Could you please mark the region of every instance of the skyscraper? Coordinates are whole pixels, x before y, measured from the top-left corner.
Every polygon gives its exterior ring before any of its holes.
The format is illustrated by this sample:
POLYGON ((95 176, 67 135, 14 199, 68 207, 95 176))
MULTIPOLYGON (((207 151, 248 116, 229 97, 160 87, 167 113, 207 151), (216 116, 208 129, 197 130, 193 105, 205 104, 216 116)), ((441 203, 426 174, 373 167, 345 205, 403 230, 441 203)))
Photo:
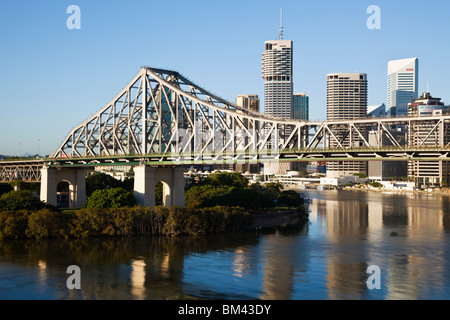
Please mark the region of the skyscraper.
MULTIPOLYGON (((367 89, 368 82, 366 73, 334 73, 327 75, 327 120, 346 120, 362 118, 366 116, 368 96, 367 89)), ((367 162, 363 161, 332 161, 327 163, 327 177, 337 177, 349 175, 356 173, 362 173, 367 174, 367 162)), ((357 135, 350 137, 343 131, 341 136, 338 132, 336 135, 343 146, 358 146, 362 145, 362 139, 357 135)), ((339 145, 333 139, 328 147, 336 147, 339 145)), ((362 134, 366 134, 364 128, 359 129, 362 134)))
POLYGON ((408 111, 408 104, 413 99, 418 97, 418 58, 409 58, 407 59, 393 60, 388 62, 387 91, 387 101, 386 112, 388 116, 403 115, 407 115, 408 111))
POLYGON ((292 117, 293 119, 304 120, 308 120, 309 118, 309 97, 304 93, 294 93, 293 96, 293 113, 292 117))
POLYGON ((356 119, 365 117, 367 113, 367 75, 363 73, 335 73, 327 75, 327 120, 341 120, 356 119))
POLYGON ((265 113, 269 115, 285 118, 292 118, 292 112, 293 82, 292 78, 293 64, 293 42, 290 40, 271 40, 265 42, 265 50, 262 55, 262 76, 264 80, 264 99, 265 113))
MULTIPOLYGON (((265 50, 262 55, 262 76, 264 80, 264 100, 265 114, 288 119, 293 119, 293 41, 289 40, 283 40, 282 13, 281 11, 281 21, 279 34, 276 40, 265 41, 265 50)), ((306 169, 306 163, 302 162, 297 162, 293 163, 287 162, 282 162, 272 166, 265 164, 264 169, 265 174, 284 174, 289 170, 301 170, 306 169)), ((289 137, 290 133, 289 127, 280 134, 281 139, 289 137)))

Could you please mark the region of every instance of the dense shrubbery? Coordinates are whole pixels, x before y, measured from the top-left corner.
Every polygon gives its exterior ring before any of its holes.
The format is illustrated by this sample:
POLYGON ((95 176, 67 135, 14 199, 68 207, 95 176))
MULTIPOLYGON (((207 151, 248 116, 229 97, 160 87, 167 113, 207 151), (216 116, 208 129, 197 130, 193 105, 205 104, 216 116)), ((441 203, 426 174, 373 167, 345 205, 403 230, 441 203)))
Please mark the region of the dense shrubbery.
POLYGON ((1 196, 5 193, 9 192, 13 190, 13 186, 10 185, 12 184, 6 183, 0 183, 0 196, 1 196))
POLYGON ((232 172, 217 172, 211 174, 207 177, 200 180, 188 188, 185 195, 186 205, 189 208, 206 208, 221 205, 219 206, 241 207, 247 209, 258 209, 261 207, 261 203, 259 195, 256 191, 248 187, 248 179, 238 173, 232 172))
POLYGON ((287 190, 280 192, 277 199, 278 203, 278 204, 282 204, 286 205, 290 210, 291 208, 292 207, 297 207, 303 204, 303 200, 297 192, 293 190, 287 190))
POLYGON ((89 198, 96 190, 110 189, 117 188, 122 188, 128 191, 132 191, 133 189, 134 179, 132 178, 126 179, 123 181, 117 179, 105 173, 99 172, 95 172, 87 176, 86 181, 86 194, 89 198))
POLYGON ((239 208, 217 207, 191 210, 179 207, 155 207, 155 208, 135 206, 136 207, 101 209, 103 208, 82 209, 69 213, 59 213, 46 208, 34 212, 25 210, 15 211, 0 211, 0 239, 68 237, 81 238, 107 236, 161 235, 170 235, 195 234, 244 230, 252 221, 252 217, 245 209, 239 208))
POLYGON ((25 210, 21 210, 17 211, 0 211, 0 239, 9 238, 15 239, 24 237, 27 229, 29 212, 25 210))
POLYGON ((92 194, 87 200, 84 207, 89 208, 115 208, 128 207, 135 206, 136 202, 132 191, 128 191, 124 189, 119 187, 119 188, 96 190, 92 194))
POLYGON ((190 208, 205 208, 219 205, 222 206, 236 206, 248 209, 257 209, 261 208, 261 201, 260 196, 256 191, 249 188, 242 188, 227 186, 216 186, 204 185, 202 186, 194 186, 186 191, 186 205, 190 208))
POLYGON ((186 205, 190 208, 205 208, 218 205, 223 206, 236 206, 251 210, 265 209, 274 207, 277 205, 285 205, 289 207, 297 207, 303 203, 302 199, 298 193, 292 190, 281 191, 282 185, 279 183, 268 183, 263 186, 258 183, 249 185, 247 180, 243 175, 233 172, 219 172, 211 174, 193 185, 186 191, 186 205))
POLYGON ((0 210, 39 210, 44 208, 49 207, 30 191, 28 190, 22 190, 14 191, 14 190, 3 194, 0 198, 0 210))
POLYGON ((67 232, 66 227, 69 221, 69 215, 60 213, 52 210, 47 209, 43 209, 38 211, 27 213, 27 227, 25 231, 25 236, 29 238, 52 238, 65 236, 67 232))

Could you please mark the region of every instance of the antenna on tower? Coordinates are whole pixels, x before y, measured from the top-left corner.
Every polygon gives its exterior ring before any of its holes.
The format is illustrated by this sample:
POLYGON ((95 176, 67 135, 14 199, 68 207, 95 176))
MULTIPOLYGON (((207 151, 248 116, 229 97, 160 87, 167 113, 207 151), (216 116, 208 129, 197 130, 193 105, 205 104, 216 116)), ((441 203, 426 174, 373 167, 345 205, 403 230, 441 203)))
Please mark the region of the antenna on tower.
POLYGON ((277 37, 277 39, 282 40, 283 38, 283 33, 282 18, 282 7, 280 10, 280 29, 279 33, 277 37))
POLYGON ((282 18, 283 18, 282 11, 282 7, 280 10, 280 40, 284 39, 283 38, 283 33, 282 18))

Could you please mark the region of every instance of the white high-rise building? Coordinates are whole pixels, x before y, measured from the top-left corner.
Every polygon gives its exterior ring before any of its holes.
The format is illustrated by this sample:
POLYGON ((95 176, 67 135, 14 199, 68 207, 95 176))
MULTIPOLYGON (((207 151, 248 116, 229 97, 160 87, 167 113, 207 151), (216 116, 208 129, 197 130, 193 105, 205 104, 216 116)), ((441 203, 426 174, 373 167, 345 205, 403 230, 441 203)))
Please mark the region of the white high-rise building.
MULTIPOLYGON (((367 112, 368 90, 368 85, 367 74, 363 73, 332 73, 327 75, 327 120, 343 120, 358 119, 366 117, 367 112)), ((329 161, 327 164, 327 177, 341 177, 355 174, 356 173, 362 173, 367 175, 367 161, 329 161)), ((351 137, 344 131, 335 133, 343 146, 354 147, 362 146, 364 141, 354 132, 351 137)), ((337 141, 329 141, 329 147, 338 147, 337 141)), ((365 129, 361 127, 359 130, 363 135, 366 135, 365 129)))
MULTIPOLYGON (((281 11, 281 17, 280 32, 276 40, 270 40, 265 42, 265 49, 262 55, 262 77, 264 80, 264 112, 265 114, 286 119, 293 119, 293 41, 289 40, 283 40, 282 13, 281 11)), ((264 171, 266 175, 275 174, 284 174, 289 170, 295 169, 292 163, 285 162, 274 165, 264 164, 264 171)), ((291 132, 287 129, 280 136, 281 139, 287 138, 291 132)))
POLYGON ((285 118, 292 118, 293 82, 292 78, 293 64, 293 42, 290 40, 273 40, 265 42, 265 50, 262 56, 262 76, 264 80, 264 104, 265 108, 264 112, 269 115, 285 118))
POLYGON ((409 58, 407 59, 393 60, 388 62, 387 93, 387 99, 386 112, 388 116, 403 115, 408 115, 408 104, 413 99, 418 97, 418 58, 409 58))

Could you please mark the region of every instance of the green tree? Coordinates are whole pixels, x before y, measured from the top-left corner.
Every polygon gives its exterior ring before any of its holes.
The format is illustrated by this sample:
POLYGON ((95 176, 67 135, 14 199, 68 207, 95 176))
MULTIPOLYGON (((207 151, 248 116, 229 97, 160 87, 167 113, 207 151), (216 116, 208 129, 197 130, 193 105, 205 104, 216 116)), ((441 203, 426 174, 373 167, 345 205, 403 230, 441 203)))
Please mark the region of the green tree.
POLYGON ((85 204, 85 208, 113 208, 130 207, 135 205, 136 201, 132 192, 121 188, 114 188, 110 189, 96 190, 92 194, 87 200, 85 204))
POLYGON ((0 240, 5 239, 13 239, 24 238, 27 229, 29 212, 26 210, 16 210, 12 211, 0 211, 0 240))
POLYGON ((26 231, 26 236, 32 238, 41 239, 39 238, 44 238, 59 237, 64 235, 65 233, 64 229, 67 222, 65 215, 48 209, 43 209, 38 211, 32 212, 28 217, 28 227, 26 231))
POLYGON ((248 179, 241 174, 236 172, 214 172, 209 175, 204 179, 198 183, 202 185, 223 186, 243 188, 248 187, 248 179))
POLYGON ((287 205, 290 210, 291 208, 292 207, 297 207, 303 204, 303 200, 299 194, 295 191, 293 190, 284 190, 286 191, 282 191, 278 197, 278 203, 281 204, 287 205))
POLYGON ((163 194, 163 184, 160 180, 155 186, 155 204, 158 206, 162 206, 163 200, 162 202, 163 194))
POLYGON ((259 193, 255 191, 250 188, 243 188, 231 187, 228 191, 228 193, 222 197, 221 202, 213 204, 211 206, 219 206, 223 205, 231 207, 240 207, 248 209, 257 209, 261 208, 261 197, 259 193))
POLYGON ((87 177, 86 180, 86 194, 88 197, 92 195, 94 191, 99 190, 117 188, 121 187, 121 181, 118 180, 107 174, 100 172, 95 172, 87 177))
POLYGON ((380 183, 376 181, 372 182, 369 183, 369 185, 373 186, 371 187, 380 188, 384 186, 380 183))
POLYGON ((263 189, 261 193, 260 200, 261 198, 261 207, 264 208, 270 208, 275 207, 278 195, 275 191, 268 189, 263 189))
POLYGON ((10 184, 6 183, 0 183, 0 196, 4 194, 5 193, 9 192, 13 190, 13 188, 10 184))
POLYGON ((250 188, 244 188, 225 186, 220 186, 204 185, 202 186, 194 186, 186 191, 186 204, 188 208, 202 208, 218 206, 240 207, 248 209, 259 209, 261 206, 260 194, 256 191, 250 188))
POLYGON ((14 191, 14 190, 4 194, 0 198, 0 210, 39 210, 47 207, 45 203, 40 200, 36 195, 31 192, 27 190, 20 190, 14 191))
POLYGON ((31 192, 40 192, 40 183, 38 182, 24 182, 23 180, 20 180, 16 181, 9 182, 9 183, 13 188, 16 187, 18 191, 19 190, 27 190, 31 192))
POLYGON ((267 185, 263 186, 258 182, 250 185, 250 188, 255 191, 259 194, 261 208, 271 208, 275 206, 278 195, 280 192, 280 188, 283 188, 282 187, 280 183, 276 184, 272 183, 268 184, 269 186, 268 188, 267 185))
POLYGON ((224 201, 223 197, 229 193, 229 187, 225 186, 198 185, 197 185, 192 187, 187 190, 185 194, 186 206, 189 208, 201 208, 213 206, 217 205, 219 203, 223 203, 224 201))
POLYGON ((269 182, 271 183, 267 183, 263 186, 267 189, 274 191, 277 195, 278 196, 281 192, 283 188, 283 185, 279 182, 273 183, 275 182, 269 182))

